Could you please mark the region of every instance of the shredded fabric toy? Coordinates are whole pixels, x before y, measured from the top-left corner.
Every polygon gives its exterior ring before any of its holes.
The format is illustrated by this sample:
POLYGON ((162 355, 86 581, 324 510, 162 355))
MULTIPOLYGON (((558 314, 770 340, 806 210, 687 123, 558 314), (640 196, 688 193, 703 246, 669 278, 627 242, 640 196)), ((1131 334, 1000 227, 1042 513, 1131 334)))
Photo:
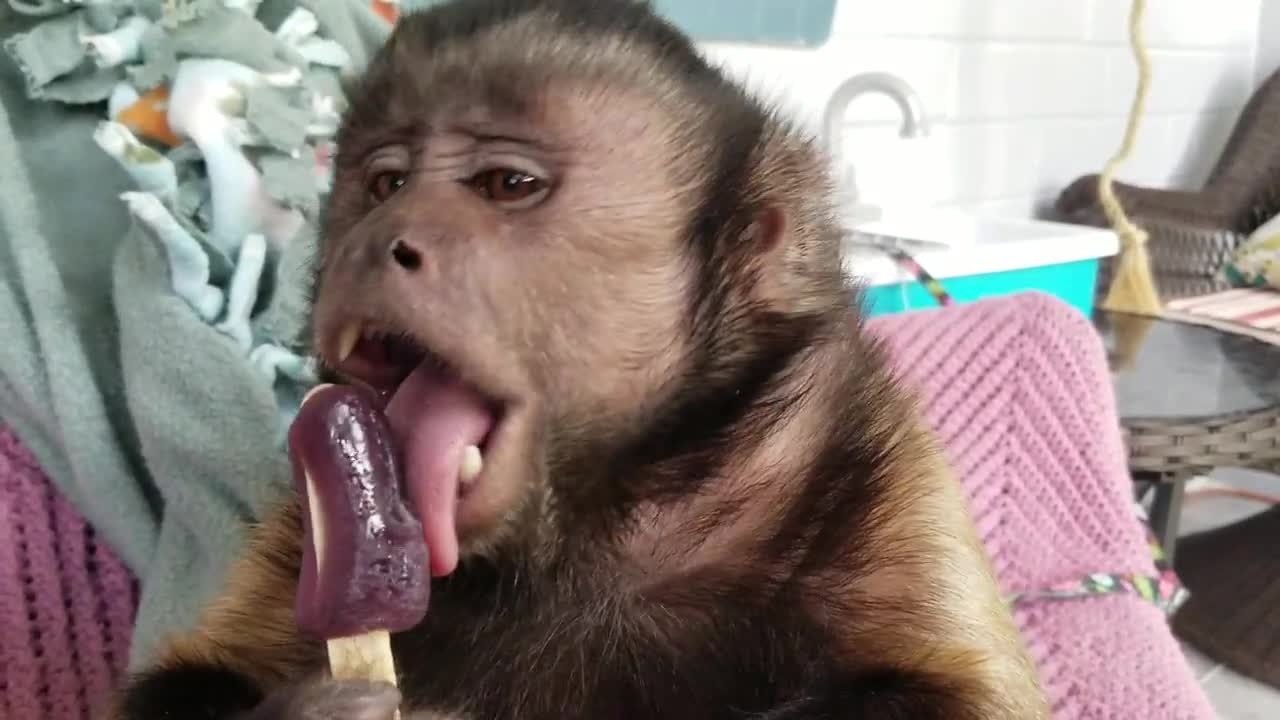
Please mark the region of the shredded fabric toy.
POLYGON ((145 657, 160 633, 183 627, 219 585, 227 562, 238 550, 245 526, 288 485, 285 433, 316 373, 302 349, 307 290, 321 201, 328 188, 346 77, 358 73, 383 41, 400 6, 379 0, 9 0, 0 13, 0 199, 0 388, 0 415, 38 455, 40 463, 143 581, 133 659, 145 657))
MULTIPOLYGON (((5 48, 24 72, 30 97, 74 103, 106 102, 108 116, 93 135, 98 145, 127 171, 139 189, 120 196, 132 215, 165 249, 172 288, 206 322, 231 337, 268 381, 305 386, 315 382, 313 368, 292 350, 293 338, 276 337, 253 325, 253 310, 268 301, 264 272, 302 228, 305 216, 314 216, 328 180, 331 143, 343 101, 338 80, 352 60, 341 44, 320 35, 316 14, 298 5, 274 23, 269 14, 253 15, 256 3, 191 0, 159 7, 141 0, 132 4, 67 6, 63 13, 5 41, 5 48), (230 276, 215 277, 215 266, 230 268, 230 276)), ((297 409, 290 400, 283 419, 297 409)))

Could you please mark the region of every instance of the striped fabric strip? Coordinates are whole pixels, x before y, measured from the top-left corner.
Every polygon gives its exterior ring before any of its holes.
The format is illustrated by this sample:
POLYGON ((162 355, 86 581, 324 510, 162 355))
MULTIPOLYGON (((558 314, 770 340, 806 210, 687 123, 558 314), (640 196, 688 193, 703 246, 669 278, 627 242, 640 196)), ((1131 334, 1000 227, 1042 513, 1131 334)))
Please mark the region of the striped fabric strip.
POLYGON ((1240 332, 1280 345, 1280 292, 1271 289, 1251 288, 1240 288, 1203 296, 1174 300, 1167 304, 1165 315, 1170 319, 1208 325, 1230 332, 1240 332))

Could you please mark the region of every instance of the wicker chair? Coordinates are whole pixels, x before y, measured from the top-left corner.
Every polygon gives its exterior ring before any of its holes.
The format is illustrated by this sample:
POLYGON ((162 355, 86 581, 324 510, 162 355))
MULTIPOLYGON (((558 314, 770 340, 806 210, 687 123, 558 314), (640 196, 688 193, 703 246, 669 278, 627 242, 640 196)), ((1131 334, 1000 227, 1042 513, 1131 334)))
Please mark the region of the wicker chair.
MULTIPOLYGON (((1210 293, 1227 287, 1218 272, 1233 250, 1258 226, 1280 213, 1280 69, 1257 90, 1244 109, 1216 166, 1201 191, 1173 191, 1116 183, 1115 191, 1131 218, 1150 233, 1149 249, 1157 288, 1164 300, 1210 293)), ((1061 220, 1105 227, 1106 221, 1097 198, 1097 175, 1088 175, 1073 182, 1059 197, 1055 206, 1061 220)), ((1110 285, 1111 262, 1104 262, 1099 280, 1100 293, 1110 285)))
MULTIPOLYGON (((1164 301, 1212 293, 1230 287, 1219 272, 1237 246, 1261 224, 1280 214, 1280 73, 1277 69, 1256 92, 1242 112, 1218 161, 1201 191, 1172 191, 1115 183, 1116 193, 1133 221, 1148 231, 1153 277, 1164 301)), ((1280 407, 1264 407, 1205 417, 1123 417, 1130 470, 1142 490, 1154 489, 1153 524, 1171 556, 1186 479, 1226 465, 1280 471, 1280 407)), ((1055 206, 1061 220, 1105 227, 1106 220, 1098 200, 1097 174, 1078 178, 1059 197, 1055 206)), ((1104 296, 1111 284, 1112 260, 1101 264, 1098 286, 1099 297, 1104 296)), ((1098 317, 1103 329, 1112 321, 1150 323, 1150 319, 1098 317)), ((1220 342, 1252 343, 1256 341, 1224 335, 1220 342)))

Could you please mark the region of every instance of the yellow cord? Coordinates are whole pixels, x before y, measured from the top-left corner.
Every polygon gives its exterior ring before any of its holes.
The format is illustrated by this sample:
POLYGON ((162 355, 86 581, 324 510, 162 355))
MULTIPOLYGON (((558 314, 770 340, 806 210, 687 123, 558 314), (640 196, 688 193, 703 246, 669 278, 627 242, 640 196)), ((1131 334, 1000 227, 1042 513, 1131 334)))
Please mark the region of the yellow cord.
POLYGON ((1148 234, 1130 220, 1112 188, 1115 173, 1119 167, 1132 153, 1142 116, 1144 112, 1151 79, 1150 62, 1142 36, 1142 22, 1146 7, 1146 0, 1132 0, 1129 28, 1131 45, 1138 68, 1137 86, 1122 143, 1117 153, 1105 166, 1099 178, 1099 198, 1107 218, 1120 240, 1120 256, 1104 306, 1110 310, 1152 315, 1160 313, 1162 306, 1153 281, 1147 249, 1148 234))

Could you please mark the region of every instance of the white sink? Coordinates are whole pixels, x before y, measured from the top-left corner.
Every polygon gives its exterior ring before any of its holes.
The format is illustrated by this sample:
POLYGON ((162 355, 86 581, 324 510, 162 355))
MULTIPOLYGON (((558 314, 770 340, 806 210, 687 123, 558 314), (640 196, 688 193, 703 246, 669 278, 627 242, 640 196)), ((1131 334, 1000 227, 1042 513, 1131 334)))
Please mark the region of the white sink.
POLYGON ((914 278, 884 253, 864 243, 873 238, 894 242, 911 255, 929 272, 939 278, 954 277, 1050 265, 1111 256, 1118 252, 1118 238, 1110 230, 1038 220, 974 215, 958 211, 922 210, 909 213, 889 213, 877 220, 859 223, 850 228, 844 247, 846 269, 872 285, 883 285, 909 281, 914 278))

